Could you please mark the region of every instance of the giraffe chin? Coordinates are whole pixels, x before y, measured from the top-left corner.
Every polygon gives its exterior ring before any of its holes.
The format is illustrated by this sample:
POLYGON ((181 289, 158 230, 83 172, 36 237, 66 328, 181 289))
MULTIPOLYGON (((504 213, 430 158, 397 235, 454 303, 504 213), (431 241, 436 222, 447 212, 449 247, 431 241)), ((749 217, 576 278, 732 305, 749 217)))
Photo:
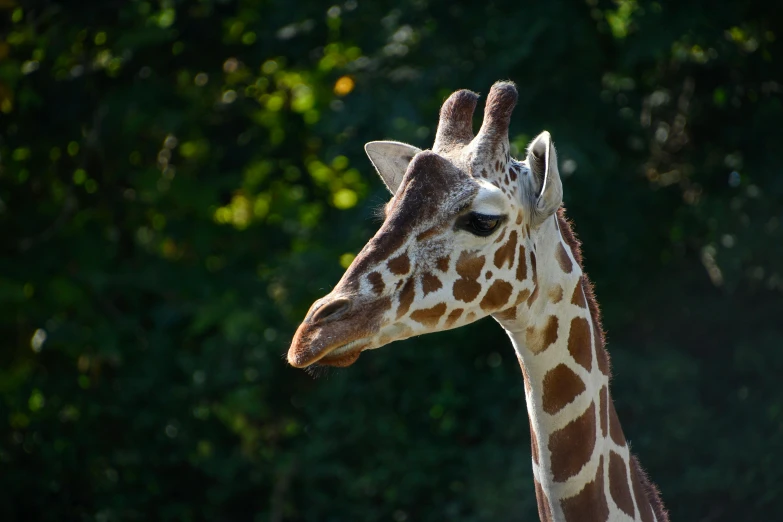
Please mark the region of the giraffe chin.
POLYGON ((346 367, 352 365, 359 357, 362 351, 360 350, 341 355, 327 356, 317 361, 315 364, 323 366, 340 367, 346 367))

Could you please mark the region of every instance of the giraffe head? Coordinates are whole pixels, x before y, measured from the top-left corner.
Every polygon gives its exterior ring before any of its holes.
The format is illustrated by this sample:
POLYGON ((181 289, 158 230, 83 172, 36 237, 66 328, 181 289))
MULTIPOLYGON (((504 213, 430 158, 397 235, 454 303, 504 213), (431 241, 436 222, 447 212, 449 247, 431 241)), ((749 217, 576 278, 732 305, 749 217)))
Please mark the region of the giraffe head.
POLYGON ((293 340, 287 357, 291 366, 304 367, 315 363, 334 366, 352 365, 363 350, 372 349, 412 336, 458 327, 492 314, 501 319, 515 314, 518 307, 534 300, 547 273, 546 266, 536 267, 536 251, 560 245, 556 219, 551 219, 561 205, 562 191, 555 150, 547 131, 533 140, 523 161, 511 159, 508 135, 510 118, 518 96, 512 82, 498 82, 491 88, 486 104, 483 122, 477 136, 473 134, 472 119, 479 95, 466 90, 456 91, 443 103, 433 149, 424 151, 399 142, 373 142, 366 144, 366 152, 393 196, 384 209, 384 224, 355 259, 333 291, 313 304, 293 340))

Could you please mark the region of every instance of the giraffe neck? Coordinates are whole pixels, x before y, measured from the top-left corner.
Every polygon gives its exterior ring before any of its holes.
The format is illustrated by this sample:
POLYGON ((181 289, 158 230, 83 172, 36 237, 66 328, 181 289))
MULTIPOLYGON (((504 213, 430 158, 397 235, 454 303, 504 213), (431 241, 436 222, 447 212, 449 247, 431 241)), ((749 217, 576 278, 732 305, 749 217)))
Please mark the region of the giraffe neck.
MULTIPOLYGON (((556 278, 539 276, 541 283, 527 302, 519 306, 515 313, 495 315, 509 334, 522 367, 531 433, 533 473, 541 521, 583 521, 632 520, 664 522, 666 515, 654 505, 660 501, 629 449, 616 414, 609 389, 609 361, 603 343, 597 309, 587 304, 592 295, 579 264, 580 256, 559 233, 568 223, 556 217, 551 225, 560 241, 549 245, 539 245, 533 255, 538 257, 538 267, 561 267, 556 278)), ((563 231, 563 235, 572 238, 570 228, 563 231)))

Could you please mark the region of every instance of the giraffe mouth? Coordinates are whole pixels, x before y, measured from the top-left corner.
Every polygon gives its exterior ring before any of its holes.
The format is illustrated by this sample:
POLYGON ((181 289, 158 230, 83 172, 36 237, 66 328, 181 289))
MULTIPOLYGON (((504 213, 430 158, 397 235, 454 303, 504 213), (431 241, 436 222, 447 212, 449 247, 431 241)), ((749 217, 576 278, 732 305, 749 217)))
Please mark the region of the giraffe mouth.
POLYGON ((353 306, 349 312, 332 320, 320 318, 316 312, 321 308, 315 304, 305 321, 298 328, 287 355, 288 363, 298 369, 317 364, 328 366, 347 366, 355 362, 362 351, 376 346, 377 335, 380 329, 383 315, 391 306, 390 298, 385 298, 363 303, 359 306, 353 306))
POLYGON ((315 364, 324 366, 345 367, 354 363, 359 357, 362 351, 368 347, 367 342, 363 343, 362 340, 355 340, 329 350, 325 353, 317 360, 308 364, 308 366, 315 364))
POLYGON ((369 347, 369 343, 364 339, 358 339, 342 344, 337 344, 319 351, 307 350, 307 353, 303 355, 299 351, 295 352, 293 344, 288 356, 289 364, 298 368, 303 368, 315 365, 325 366, 344 367, 351 365, 358 359, 362 351, 369 347))

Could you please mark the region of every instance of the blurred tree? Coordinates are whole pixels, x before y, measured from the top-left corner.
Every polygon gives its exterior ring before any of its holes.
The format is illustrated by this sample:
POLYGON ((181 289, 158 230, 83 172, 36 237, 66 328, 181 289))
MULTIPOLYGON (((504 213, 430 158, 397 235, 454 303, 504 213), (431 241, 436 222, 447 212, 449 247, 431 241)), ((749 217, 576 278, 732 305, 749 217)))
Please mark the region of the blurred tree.
POLYGON ((429 147, 440 101, 458 87, 485 92, 497 78, 517 80, 521 95, 512 129, 517 153, 542 127, 551 130, 560 150, 567 201, 605 312, 615 372, 614 392, 626 431, 676 518, 706 520, 756 519, 782 509, 783 393, 775 378, 782 363, 783 179, 780 175, 783 111, 781 102, 783 14, 758 0, 709 3, 685 0, 674 5, 637 0, 457 3, 434 0, 357 2, 237 0, 86 2, 0 0, 0 336, 0 517, 4 520, 512 520, 536 517, 520 371, 501 331, 487 320, 466 330, 413 340, 361 358, 354 367, 318 380, 286 367, 282 358, 294 329, 313 299, 327 291, 373 231, 372 208, 388 198, 363 156, 363 142, 388 137, 429 147))

